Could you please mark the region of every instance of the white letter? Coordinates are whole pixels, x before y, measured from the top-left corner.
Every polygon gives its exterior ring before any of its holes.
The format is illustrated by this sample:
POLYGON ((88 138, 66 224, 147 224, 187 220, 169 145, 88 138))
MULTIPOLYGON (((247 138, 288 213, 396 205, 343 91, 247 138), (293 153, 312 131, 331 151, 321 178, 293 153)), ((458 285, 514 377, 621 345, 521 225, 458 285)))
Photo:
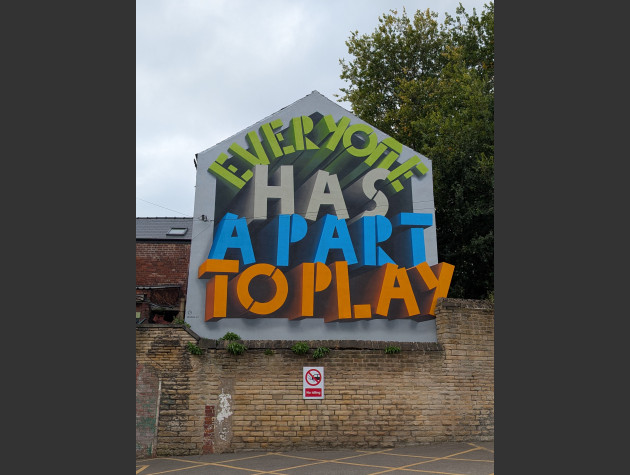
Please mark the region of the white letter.
POLYGON ((336 216, 340 219, 346 219, 349 217, 343 195, 336 175, 320 170, 310 178, 297 190, 296 207, 296 212, 301 215, 306 219, 312 221, 316 220, 321 206, 326 205, 334 207, 336 216), (328 192, 325 191, 328 187, 328 192))

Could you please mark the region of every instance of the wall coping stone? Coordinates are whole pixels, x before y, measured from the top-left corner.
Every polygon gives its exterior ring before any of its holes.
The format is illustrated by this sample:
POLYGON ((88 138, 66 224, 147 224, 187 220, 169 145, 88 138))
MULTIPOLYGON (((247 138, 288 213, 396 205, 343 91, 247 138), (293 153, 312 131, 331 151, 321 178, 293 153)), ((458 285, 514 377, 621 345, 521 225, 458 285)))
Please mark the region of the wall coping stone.
MULTIPOLYGON (((443 345, 436 342, 410 342, 388 341, 353 340, 237 340, 250 350, 255 349, 289 349, 298 342, 303 341, 308 343, 311 349, 319 347, 327 347, 332 350, 339 349, 358 349, 383 350, 389 346, 396 346, 407 351, 435 351, 439 352, 444 351, 443 345)), ((203 349, 225 349, 230 341, 201 338, 199 341, 199 347, 203 349)))
POLYGON ((184 330, 191 336, 199 342, 201 338, 200 336, 183 324, 164 324, 146 323, 141 324, 136 324, 136 329, 141 331, 153 329, 174 328, 179 328, 184 330))
POLYGON ((459 299, 453 298, 439 298, 436 305, 436 309, 441 307, 446 308, 456 308, 477 309, 481 309, 494 310, 494 304, 488 300, 459 299))

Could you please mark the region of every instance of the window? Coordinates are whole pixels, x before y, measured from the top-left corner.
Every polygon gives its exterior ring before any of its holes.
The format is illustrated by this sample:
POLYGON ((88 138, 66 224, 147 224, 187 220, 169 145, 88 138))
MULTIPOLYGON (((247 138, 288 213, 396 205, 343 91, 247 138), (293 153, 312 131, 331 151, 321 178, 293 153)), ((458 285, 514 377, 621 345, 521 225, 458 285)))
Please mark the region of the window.
POLYGON ((171 228, 167 233, 167 235, 180 236, 182 236, 186 234, 187 230, 187 228, 171 228))

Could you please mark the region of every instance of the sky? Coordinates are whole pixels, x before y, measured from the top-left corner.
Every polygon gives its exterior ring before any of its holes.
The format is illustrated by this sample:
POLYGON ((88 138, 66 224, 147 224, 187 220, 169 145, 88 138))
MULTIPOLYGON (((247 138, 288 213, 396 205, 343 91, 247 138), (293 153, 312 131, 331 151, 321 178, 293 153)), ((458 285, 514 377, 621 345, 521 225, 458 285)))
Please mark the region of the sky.
MULTIPOLYGON (((404 7, 410 18, 418 10, 439 13, 438 22, 443 22, 445 12, 453 15, 460 2, 470 14, 474 7, 479 15, 488 0, 355 0, 351 1, 337 0, 136 0, 136 217, 193 217, 196 170, 194 166, 195 154, 205 150, 316 90, 335 103, 340 89, 350 85, 341 79, 340 59, 352 60, 345 43, 353 31, 369 35, 377 28, 379 17, 393 10, 402 11, 404 7)), ((350 103, 337 102, 350 112, 350 103)))

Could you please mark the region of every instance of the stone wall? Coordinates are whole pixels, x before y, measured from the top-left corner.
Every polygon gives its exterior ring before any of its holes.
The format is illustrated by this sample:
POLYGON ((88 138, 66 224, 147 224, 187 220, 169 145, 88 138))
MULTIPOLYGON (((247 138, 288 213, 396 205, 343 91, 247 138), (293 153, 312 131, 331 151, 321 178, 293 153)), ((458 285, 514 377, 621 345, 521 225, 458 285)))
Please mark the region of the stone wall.
POLYGON ((196 338, 181 325, 144 324, 136 326, 136 454, 151 452, 152 456, 165 454, 187 454, 198 453, 198 444, 191 439, 197 436, 200 417, 199 410, 190 404, 191 384, 194 375, 193 368, 194 359, 186 347, 187 343, 196 343, 196 338), (155 373, 158 381, 153 383, 153 388, 160 388, 159 394, 152 395, 154 399, 159 401, 157 417, 153 421, 153 427, 149 428, 150 421, 144 421, 144 427, 140 424, 143 420, 138 414, 144 414, 145 408, 149 403, 151 396, 148 391, 149 385, 137 378, 150 370, 155 373), (157 444, 150 450, 147 446, 147 438, 138 440, 138 435, 148 433, 150 428, 157 433, 157 444))
POLYGON ((311 341, 309 355, 296 355, 290 349, 295 341, 243 341, 248 351, 238 356, 225 351, 226 342, 196 338, 194 333, 182 326, 162 325, 137 325, 136 364, 153 368, 160 377, 161 389, 157 422, 157 444, 152 455, 187 455, 254 450, 293 450, 307 448, 376 448, 446 441, 494 440, 494 308, 486 301, 441 299, 436 308, 437 343, 350 341, 311 341), (302 396, 302 374, 304 366, 324 366, 325 399, 304 400, 302 396), (316 361, 311 355, 317 346, 326 346, 332 351, 316 361), (201 356, 192 355, 187 348, 187 343, 195 343, 204 350, 201 356), (401 353, 385 354, 385 348, 391 345, 401 347, 401 353))
POLYGON ((157 420, 158 415, 157 408, 160 391, 160 380, 155 370, 151 367, 137 362, 136 365, 136 458, 153 456, 157 439, 157 420))

